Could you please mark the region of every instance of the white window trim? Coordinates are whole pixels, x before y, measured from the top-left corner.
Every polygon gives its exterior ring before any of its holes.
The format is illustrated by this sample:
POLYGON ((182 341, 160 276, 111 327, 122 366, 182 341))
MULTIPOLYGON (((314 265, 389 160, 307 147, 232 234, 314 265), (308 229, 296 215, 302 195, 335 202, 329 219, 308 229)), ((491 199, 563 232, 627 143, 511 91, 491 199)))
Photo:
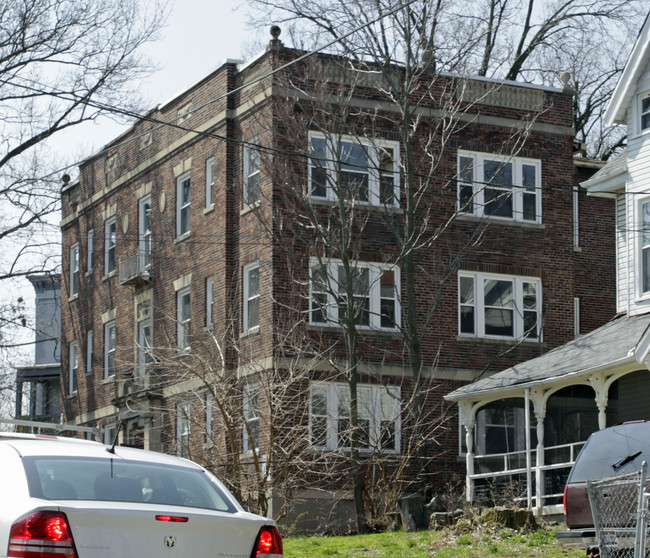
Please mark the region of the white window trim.
MULTIPOLYGON (((638 216, 635 220, 638 225, 639 234, 637 235, 636 246, 637 255, 634 259, 634 269, 635 285, 634 289, 637 301, 642 301, 650 299, 650 290, 644 292, 644 267, 643 263, 644 255, 644 221, 643 208, 644 204, 650 204, 650 197, 645 197, 638 200, 635 208, 638 216)), ((650 251, 650 242, 647 249, 650 251)), ((650 227, 650 219, 648 225, 650 227)), ((650 234, 650 230, 647 232, 650 234)))
POLYGON ((261 200, 261 153, 258 137, 252 139, 243 147, 243 199, 244 207, 257 205, 261 200), (258 183, 258 195, 257 199, 250 199, 249 184, 250 177, 257 175, 258 183), (250 155, 251 151, 257 151, 259 159, 259 165, 257 169, 251 170, 250 165, 250 155))
POLYGON ((153 208, 151 195, 147 195, 140 199, 138 203, 138 269, 143 270, 151 267, 151 260, 153 251, 152 248, 153 208), (150 226, 149 232, 144 229, 145 222, 145 205, 149 204, 150 226))
POLYGON ((394 154, 393 167, 393 177, 394 181, 393 190, 393 204, 387 204, 386 207, 393 208, 399 208, 400 192, 400 144, 396 141, 364 138, 347 135, 326 134, 310 130, 308 147, 310 155, 308 173, 308 189, 310 197, 316 200, 337 201, 338 197, 332 185, 337 184, 336 175, 339 164, 336 146, 341 142, 349 142, 367 147, 369 160, 368 171, 368 202, 358 200, 354 202, 363 205, 384 207, 380 200, 380 161, 378 153, 382 147, 392 149, 394 154), (327 173, 326 195, 324 197, 316 196, 312 193, 311 182, 312 169, 316 167, 315 160, 311 147, 311 142, 314 137, 325 140, 326 147, 325 162, 324 166, 327 173))
MULTIPOLYGON (((389 386, 369 384, 359 384, 357 388, 361 394, 361 390, 366 390, 369 395, 369 402, 370 446, 366 448, 360 448, 361 452, 368 453, 379 451, 389 454, 399 454, 401 446, 401 388, 397 386, 389 386), (388 390, 395 401, 394 414, 395 442, 395 449, 381 449, 381 418, 380 414, 383 410, 381 406, 381 394, 388 390)), ((339 396, 339 390, 349 390, 349 384, 336 382, 312 382, 310 386, 309 433, 310 444, 316 449, 331 451, 339 449, 350 451, 348 446, 338 447, 338 424, 339 412, 338 408, 339 396), (327 432, 325 445, 317 445, 313 444, 312 424, 314 415, 312 405, 314 389, 322 389, 326 389, 327 413, 327 432)), ((362 412, 360 408, 360 417, 362 412)))
POLYGON ((94 330, 87 330, 86 349, 86 374, 91 374, 93 371, 94 344, 94 330))
POLYGON ((176 237, 179 238, 189 234, 191 231, 191 199, 192 195, 191 186, 191 172, 187 172, 177 177, 176 194, 176 237), (182 201, 183 188, 186 181, 189 181, 189 201, 184 205, 182 201), (187 230, 182 230, 182 215, 185 210, 187 211, 187 230))
POLYGON ((104 275, 107 276, 112 275, 116 272, 117 264, 117 256, 116 252, 117 238, 117 222, 115 216, 113 218, 106 220, 104 230, 104 275), (111 243, 111 238, 110 229, 114 226, 115 234, 115 239, 114 243, 111 243), (113 255, 113 269, 109 269, 110 255, 111 251, 113 255))
POLYGON ((243 332, 253 331, 257 331, 260 326, 259 322, 260 314, 260 280, 261 278, 259 262, 254 262, 243 267, 243 317, 243 332), (249 324, 249 305, 251 300, 256 299, 258 304, 258 324, 249 324), (251 296, 250 292, 250 282, 249 275, 251 271, 257 269, 258 271, 258 291, 256 295, 251 296))
POLYGON ((87 234, 87 267, 86 271, 89 272, 93 271, 94 267, 94 229, 90 229, 87 234))
POLYGON ((259 401, 259 386, 257 382, 253 382, 244 386, 243 397, 244 426, 243 431, 243 453, 253 452, 259 448, 260 424, 259 401), (251 423, 257 423, 257 445, 253 447, 251 446, 249 436, 249 429, 248 425, 251 423), (251 396, 256 395, 258 403, 256 407, 251 405, 251 396))
POLYGON ((205 295, 206 305, 206 309, 205 319, 206 327, 212 328, 214 323, 214 277, 207 277, 205 285, 206 291, 205 295))
POLYGON ((73 340, 69 345, 69 393, 71 395, 77 393, 78 389, 79 373, 78 375, 79 365, 78 342, 73 340))
MULTIPOLYGON (((370 326, 358 325, 358 329, 390 331, 399 331, 401 323, 401 308, 400 295, 401 291, 400 274, 400 269, 397 265, 372 262, 355 261, 353 266, 358 269, 365 268, 369 270, 369 290, 368 297, 370 302, 369 315, 370 326), (391 328, 381 327, 381 275, 382 271, 393 271, 395 286, 395 326, 391 328)), ((310 288, 309 299, 310 303, 309 324, 328 327, 341 327, 338 304, 336 299, 338 268, 341 263, 341 260, 320 260, 313 257, 310 262, 310 288), (327 296, 327 304, 323 310, 327 317, 327 322, 315 322, 312 318, 312 305, 314 298, 314 283, 312 276, 314 268, 322 265, 326 266, 329 285, 326 293, 319 293, 327 296)))
POLYGON ((205 423, 206 443, 211 444, 213 443, 214 410, 215 404, 215 397, 211 392, 207 392, 205 406, 206 415, 205 416, 205 423))
POLYGON ((515 276, 474 272, 460 271, 458 275, 458 333, 461 337, 513 340, 522 340, 526 342, 541 342, 543 337, 542 324, 542 287, 541 280, 536 277, 515 276), (485 328, 484 286, 485 280, 513 281, 513 288, 515 303, 513 310, 513 322, 514 336, 505 336, 486 334, 485 328), (536 284, 537 306, 537 337, 524 337, 523 298, 523 283, 532 283, 536 284), (461 291, 461 278, 471 278, 474 282, 474 334, 461 331, 461 306, 471 306, 469 305, 461 305, 460 295, 461 291))
POLYGON ((72 297, 79 294, 80 284, 80 247, 79 243, 76 243, 70 247, 69 277, 69 296, 72 297))
POLYGON ((216 158, 212 157, 206 160, 205 171, 205 189, 206 203, 205 207, 208 208, 213 207, 215 203, 214 201, 215 187, 215 159, 216 158))
POLYGON ((104 379, 115 378, 117 365, 116 362, 117 336, 116 323, 115 319, 104 323, 104 379), (111 347, 110 342, 110 331, 115 330, 115 346, 111 347), (113 366, 114 368, 111 372, 110 360, 112 355, 113 359, 113 366))
MULTIPOLYGON (((642 135, 650 133, 650 126, 644 129, 642 126, 642 119, 644 114, 642 108, 642 104, 643 100, 650 97, 650 90, 645 90, 637 95, 636 108, 635 129, 638 135, 642 135)), ((650 115, 650 107, 646 114, 650 115)))
POLYGON ((189 453, 191 430, 191 405, 187 402, 177 403, 176 410, 177 448, 177 455, 182 456, 187 456, 189 453))
POLYGON ((190 348, 190 337, 191 315, 191 287, 186 287, 177 291, 177 347, 182 350, 186 350, 190 348), (190 305, 189 316, 183 316, 183 299, 185 296, 189 296, 190 305))
POLYGON ((150 299, 136 303, 136 369, 139 378, 143 378, 146 374, 150 359, 151 344, 143 346, 141 341, 144 336, 144 329, 148 326, 151 337, 153 334, 153 310, 150 299), (143 318, 142 312, 146 312, 143 318))
MULTIPOLYGON (((457 197, 457 206, 460 215, 473 215, 477 217, 493 220, 537 224, 542 224, 542 167, 541 160, 487 153, 458 150, 457 159, 458 178, 457 197), (511 163, 513 167, 513 183, 512 188, 513 217, 506 217, 487 214, 484 210, 486 204, 484 196, 485 189, 491 187, 484 179, 484 163, 486 159, 506 163, 511 163), (523 198, 526 190, 523 186, 523 165, 535 166, 535 220, 523 219, 523 198), (469 185, 461 180, 461 156, 472 159, 473 188, 472 211, 463 211, 461 204, 461 185, 469 185)), ((495 184, 494 188, 499 190, 500 186, 495 184)))

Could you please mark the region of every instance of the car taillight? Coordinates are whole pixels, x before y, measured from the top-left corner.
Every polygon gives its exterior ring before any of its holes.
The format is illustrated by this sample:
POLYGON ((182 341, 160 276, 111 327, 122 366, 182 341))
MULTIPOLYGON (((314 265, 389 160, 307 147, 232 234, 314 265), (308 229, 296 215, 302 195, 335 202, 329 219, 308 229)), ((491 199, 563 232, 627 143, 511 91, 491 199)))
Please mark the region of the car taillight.
POLYGON ((51 511, 40 511, 24 516, 13 523, 11 528, 8 552, 8 557, 39 558, 78 558, 69 528, 67 518, 64 513, 51 511))
POLYGON ((256 550, 254 556, 256 558, 283 558, 283 548, 281 535, 276 527, 272 526, 265 526, 260 529, 257 541, 256 550))
POLYGON ((567 494, 568 484, 565 484, 563 495, 563 501, 564 515, 566 518, 567 514, 567 494))

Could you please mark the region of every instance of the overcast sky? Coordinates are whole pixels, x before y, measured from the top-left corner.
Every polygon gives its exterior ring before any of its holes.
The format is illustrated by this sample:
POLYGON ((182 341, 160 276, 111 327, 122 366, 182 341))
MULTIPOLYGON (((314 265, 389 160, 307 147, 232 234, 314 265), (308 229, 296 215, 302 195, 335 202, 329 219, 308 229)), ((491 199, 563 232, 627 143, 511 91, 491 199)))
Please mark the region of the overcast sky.
MULTIPOLYGON (((151 108, 173 98, 216 68, 227 59, 243 59, 242 50, 250 50, 252 41, 245 25, 245 10, 236 8, 242 0, 171 0, 171 13, 159 40, 146 46, 145 52, 159 70, 141 84, 141 91, 151 108)), ((103 119, 95 123, 77 129, 68 134, 64 143, 75 159, 84 157, 98 150, 126 129, 109 120, 103 119)))
MULTIPOLYGON (((242 53, 250 51, 255 41, 246 30, 244 9, 236 9, 241 0, 171 0, 172 4, 167 26, 163 29, 159 40, 147 46, 145 51, 159 70, 141 84, 141 91, 151 108, 172 98, 192 85, 216 68, 227 59, 245 59, 242 53)), ((79 162, 98 150, 127 128, 108 119, 77 127, 56 136, 52 144, 53 149, 69 164, 79 162)), ((20 280, 4 295, 13 300, 16 296, 15 287, 27 302, 27 317, 32 320, 34 292, 27 280, 20 280)), ((11 361, 33 362, 33 345, 26 345, 19 355, 12 355, 11 361)), ((17 342, 30 343, 33 339, 33 332, 26 328, 18 334, 17 342)), ((77 175, 76 167, 66 171, 73 176, 77 175)))

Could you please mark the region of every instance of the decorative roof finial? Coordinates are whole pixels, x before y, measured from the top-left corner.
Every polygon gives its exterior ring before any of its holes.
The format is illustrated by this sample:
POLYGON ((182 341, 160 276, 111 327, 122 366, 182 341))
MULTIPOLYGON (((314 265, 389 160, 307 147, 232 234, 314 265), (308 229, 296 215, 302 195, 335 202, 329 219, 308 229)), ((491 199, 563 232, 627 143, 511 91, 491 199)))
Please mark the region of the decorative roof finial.
POLYGON ((565 71, 559 75, 562 84, 562 88, 564 93, 571 94, 571 95, 575 94, 575 91, 569 83, 571 76, 569 72, 565 71))
POLYGON ((273 25, 270 29, 270 34, 271 32, 272 39, 267 47, 267 51, 272 50, 279 50, 283 45, 279 38, 281 32, 281 28, 277 25, 273 25))

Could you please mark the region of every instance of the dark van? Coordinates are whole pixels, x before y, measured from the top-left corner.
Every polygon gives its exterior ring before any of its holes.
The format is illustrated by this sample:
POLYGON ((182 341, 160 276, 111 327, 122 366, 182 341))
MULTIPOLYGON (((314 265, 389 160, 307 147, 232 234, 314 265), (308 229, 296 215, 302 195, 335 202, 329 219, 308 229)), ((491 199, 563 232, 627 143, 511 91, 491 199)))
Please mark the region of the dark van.
POLYGON ((639 421, 626 423, 595 432, 588 439, 578 456, 569 475, 564 491, 564 505, 565 521, 569 531, 562 531, 557 534, 558 541, 564 544, 580 544, 587 547, 587 555, 598 555, 595 540, 595 530, 587 490, 586 481, 607 478, 633 472, 640 469, 643 461, 650 462, 650 422, 639 421))

